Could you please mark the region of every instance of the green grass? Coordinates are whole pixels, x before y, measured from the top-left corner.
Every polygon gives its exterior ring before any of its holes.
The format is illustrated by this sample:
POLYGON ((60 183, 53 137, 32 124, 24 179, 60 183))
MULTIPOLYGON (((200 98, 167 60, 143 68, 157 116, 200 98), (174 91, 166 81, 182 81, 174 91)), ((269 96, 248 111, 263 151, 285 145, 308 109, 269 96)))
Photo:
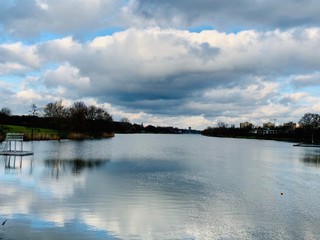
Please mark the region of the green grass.
MULTIPOLYGON (((24 126, 6 125, 2 125, 4 132, 9 133, 18 133, 31 134, 32 132, 32 128, 24 127, 24 126)), ((33 128, 33 133, 36 134, 44 134, 42 133, 51 134, 56 134, 59 132, 57 131, 52 129, 40 128, 33 128)))

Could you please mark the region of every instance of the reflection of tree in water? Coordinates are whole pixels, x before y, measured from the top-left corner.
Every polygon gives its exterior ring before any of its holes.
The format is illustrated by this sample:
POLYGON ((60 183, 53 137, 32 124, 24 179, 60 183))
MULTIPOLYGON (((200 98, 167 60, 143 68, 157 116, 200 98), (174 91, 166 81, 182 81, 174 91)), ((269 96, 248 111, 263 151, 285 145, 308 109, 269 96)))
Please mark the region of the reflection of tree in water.
POLYGON ((89 169, 98 168, 100 167, 109 161, 110 160, 84 160, 80 159, 66 160, 57 160, 52 159, 48 160, 45 160, 45 166, 50 169, 52 170, 52 175, 58 178, 60 174, 71 172, 76 175, 81 174, 81 172, 85 169, 89 169))
POLYGON ((315 166, 320 167, 320 151, 316 151, 311 153, 306 153, 302 159, 303 162, 309 165, 311 165, 315 166))

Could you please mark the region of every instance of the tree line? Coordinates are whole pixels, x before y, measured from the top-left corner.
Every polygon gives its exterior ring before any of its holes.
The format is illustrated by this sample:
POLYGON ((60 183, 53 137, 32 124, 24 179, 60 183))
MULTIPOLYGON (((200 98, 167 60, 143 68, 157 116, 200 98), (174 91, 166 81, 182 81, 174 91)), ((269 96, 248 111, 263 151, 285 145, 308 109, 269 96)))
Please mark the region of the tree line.
POLYGON ((244 128, 237 128, 233 125, 229 126, 229 125, 223 122, 218 123, 217 127, 208 127, 202 131, 202 134, 207 136, 224 137, 234 137, 257 138, 266 139, 285 140, 303 142, 320 142, 320 115, 316 113, 306 113, 299 119, 298 125, 291 123, 285 124, 281 126, 276 126, 269 128, 270 132, 266 131, 261 127, 255 127, 251 125, 244 128))
POLYGON ((70 132, 87 133, 95 135, 107 132, 109 133, 114 132, 113 118, 107 111, 102 108, 92 105, 88 106, 82 101, 75 102, 69 107, 64 106, 61 101, 57 101, 46 104, 43 108, 36 107, 38 105, 32 104, 28 115, 17 116, 19 115, 13 115, 10 109, 6 107, 0 110, 0 124, 15 125, 24 126, 32 128, 46 128, 58 130, 60 132, 70 132))
POLYGON ((29 114, 20 116, 16 115, 12 115, 12 111, 7 107, 0 109, 0 134, 4 132, 1 126, 6 125, 15 125, 28 127, 33 130, 33 128, 45 128, 57 130, 60 134, 73 132, 74 133, 79 133, 87 136, 98 137, 107 133, 167 133, 171 134, 192 133, 200 133, 199 131, 193 130, 179 129, 175 127, 168 127, 147 125, 133 123, 132 124, 128 118, 123 118, 119 121, 114 121, 112 116, 105 110, 103 108, 92 105, 87 106, 86 104, 80 101, 74 103, 68 107, 63 105, 62 101, 57 101, 46 104, 43 108, 39 108, 37 105, 33 104, 30 107, 29 114))
POLYGON ((69 107, 62 106, 62 101, 58 101, 53 103, 48 103, 43 109, 43 117, 49 119, 50 119, 51 125, 54 129, 63 130, 68 130, 78 132, 88 132, 92 133, 111 132, 113 131, 113 119, 111 115, 106 111, 102 108, 92 105, 88 106, 84 103, 80 101, 73 103, 73 105, 69 107))

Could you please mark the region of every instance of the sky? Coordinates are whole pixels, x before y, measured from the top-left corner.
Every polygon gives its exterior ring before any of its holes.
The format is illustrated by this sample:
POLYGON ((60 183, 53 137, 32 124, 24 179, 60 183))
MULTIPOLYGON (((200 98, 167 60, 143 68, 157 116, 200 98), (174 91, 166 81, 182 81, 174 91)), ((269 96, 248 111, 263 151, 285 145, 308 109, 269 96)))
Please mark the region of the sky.
POLYGON ((1 0, 0 5, 0 108, 9 107, 14 115, 29 114, 33 103, 42 108, 48 103, 61 100, 66 107, 77 101, 82 101, 89 105, 103 107, 116 121, 126 117, 133 123, 197 129, 201 130, 221 122, 238 127, 240 123, 247 121, 257 125, 271 121, 279 125, 290 121, 298 122, 305 113, 320 113, 320 1, 314 0, 121 0, 1 0))

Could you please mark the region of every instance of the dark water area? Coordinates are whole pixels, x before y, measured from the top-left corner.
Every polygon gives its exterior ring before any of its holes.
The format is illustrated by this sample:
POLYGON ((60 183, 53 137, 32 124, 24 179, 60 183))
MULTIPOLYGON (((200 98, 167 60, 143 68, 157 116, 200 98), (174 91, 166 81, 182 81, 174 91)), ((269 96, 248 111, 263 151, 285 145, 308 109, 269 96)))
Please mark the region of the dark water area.
MULTIPOLYGON (((320 150, 316 148, 293 147, 291 143, 272 141, 204 137, 199 135, 140 135, 118 135, 111 139, 76 141, 39 141, 33 143, 34 155, 9 160, 1 155, 0 168, 0 223, 7 219, 6 223, 0 226, 0 239, 242 239, 320 239, 320 150)), ((32 143, 28 141, 26 148, 31 147, 32 143)))

